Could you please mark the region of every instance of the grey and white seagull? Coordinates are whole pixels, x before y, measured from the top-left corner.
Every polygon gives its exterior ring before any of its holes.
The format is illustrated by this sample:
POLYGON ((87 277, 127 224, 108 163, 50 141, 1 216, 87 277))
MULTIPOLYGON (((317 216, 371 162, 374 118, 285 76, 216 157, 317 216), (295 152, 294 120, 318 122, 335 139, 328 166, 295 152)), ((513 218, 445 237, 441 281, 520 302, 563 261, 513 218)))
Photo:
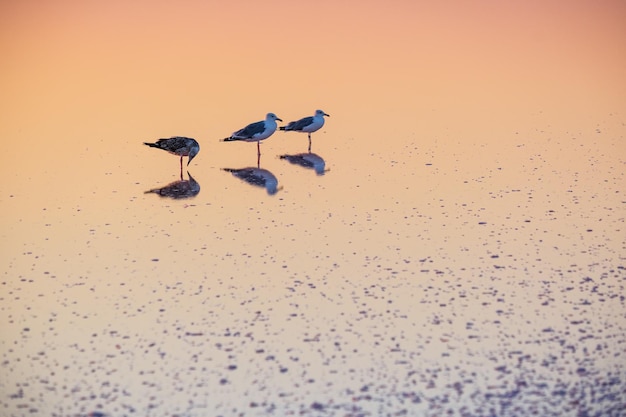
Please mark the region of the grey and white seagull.
POLYGON ((312 133, 318 130, 323 126, 325 121, 324 116, 330 117, 330 115, 321 110, 316 110, 315 115, 313 116, 305 117, 299 120, 290 122, 285 126, 280 127, 280 130, 287 131, 303 132, 308 134, 309 144, 309 153, 311 146, 311 133, 312 133))
POLYGON ((260 158, 260 141, 268 138, 276 131, 277 127, 276 121, 283 121, 273 113, 267 113, 265 120, 252 123, 241 129, 232 133, 232 135, 222 140, 225 141, 236 141, 257 142, 257 147, 258 155, 260 158))
POLYGON ((182 175, 183 159, 184 156, 188 156, 188 166, 191 161, 199 152, 200 148, 198 143, 195 139, 187 137, 175 136, 177 137, 163 138, 153 143, 144 142, 144 145, 164 150, 175 155, 180 156, 181 175, 182 175))

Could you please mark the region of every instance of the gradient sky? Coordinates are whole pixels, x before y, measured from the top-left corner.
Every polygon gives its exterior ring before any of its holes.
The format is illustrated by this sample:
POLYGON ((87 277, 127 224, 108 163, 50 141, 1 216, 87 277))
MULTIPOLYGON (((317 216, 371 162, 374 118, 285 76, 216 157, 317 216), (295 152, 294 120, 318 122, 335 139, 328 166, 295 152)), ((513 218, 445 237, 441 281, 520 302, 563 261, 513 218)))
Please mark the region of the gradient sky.
POLYGON ((166 106, 194 104, 213 122, 226 117, 248 97, 253 97, 251 109, 291 106, 307 108, 334 95, 341 111, 381 112, 388 117, 406 105, 464 111, 484 107, 534 111, 539 107, 578 110, 577 103, 592 100, 608 111, 624 105, 626 60, 625 33, 626 6, 621 1, 529 2, 421 2, 403 1, 381 2, 245 2, 128 2, 29 1, 1 3, 0 49, 3 55, 1 86, 6 98, 1 109, 3 125, 25 115, 46 122, 53 118, 64 123, 80 117, 91 123, 127 110, 147 119, 166 106), (70 108, 72 115, 57 114, 70 108))

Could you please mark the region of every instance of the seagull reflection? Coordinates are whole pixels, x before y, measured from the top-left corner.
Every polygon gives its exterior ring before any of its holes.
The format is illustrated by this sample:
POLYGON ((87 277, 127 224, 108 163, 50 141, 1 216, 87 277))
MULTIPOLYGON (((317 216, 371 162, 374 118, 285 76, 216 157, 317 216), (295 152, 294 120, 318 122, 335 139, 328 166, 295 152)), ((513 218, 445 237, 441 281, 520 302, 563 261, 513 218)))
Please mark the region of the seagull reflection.
POLYGON ((325 168, 325 163, 324 159, 320 156, 316 154, 308 152, 309 153, 303 153, 291 155, 281 155, 279 159, 284 159, 292 164, 297 165, 309 169, 314 169, 317 175, 323 175, 329 170, 325 168))
POLYGON ((278 187, 278 181, 275 175, 270 172, 270 171, 256 167, 247 167, 242 169, 223 168, 224 171, 229 172, 234 176, 252 185, 266 188, 268 194, 272 195, 277 193, 283 187, 278 187))
POLYGON ((200 185, 189 173, 187 173, 189 180, 184 180, 181 172, 181 180, 173 182, 163 187, 149 190, 143 194, 153 193, 157 194, 161 197, 165 197, 175 199, 182 199, 195 197, 200 191, 200 185))

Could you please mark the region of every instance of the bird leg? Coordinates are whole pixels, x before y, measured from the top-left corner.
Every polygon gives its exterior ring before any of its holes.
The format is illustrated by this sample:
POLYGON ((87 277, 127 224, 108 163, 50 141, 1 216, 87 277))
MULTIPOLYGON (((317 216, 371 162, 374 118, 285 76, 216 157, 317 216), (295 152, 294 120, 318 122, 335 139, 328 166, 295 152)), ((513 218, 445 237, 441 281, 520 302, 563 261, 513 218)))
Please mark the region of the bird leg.
POLYGON ((258 149, 257 158, 257 168, 260 168, 260 159, 261 155, 260 148, 260 141, 258 141, 257 144, 257 151, 258 149))
POLYGON ((311 153, 311 135, 312 134, 308 133, 309 146, 308 147, 308 152, 311 153))

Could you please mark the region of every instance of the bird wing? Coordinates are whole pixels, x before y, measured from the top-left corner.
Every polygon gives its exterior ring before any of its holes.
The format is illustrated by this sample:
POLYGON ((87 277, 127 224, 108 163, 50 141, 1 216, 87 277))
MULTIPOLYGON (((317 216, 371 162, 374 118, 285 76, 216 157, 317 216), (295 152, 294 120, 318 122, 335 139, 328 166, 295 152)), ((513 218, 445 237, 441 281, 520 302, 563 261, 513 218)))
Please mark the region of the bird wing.
POLYGON ((313 123, 313 117, 309 116, 301 119, 297 121, 290 122, 286 127, 285 130, 292 130, 296 131, 301 130, 307 126, 313 123))
POLYGON ((158 146, 162 148, 168 150, 174 150, 179 149, 185 147, 189 144, 190 138, 184 137, 172 137, 170 138, 164 138, 160 139, 156 142, 158 146))
POLYGON ((261 121, 250 124, 242 129, 238 130, 237 132, 233 133, 232 137, 236 138, 245 139, 250 139, 259 134, 265 131, 265 121, 261 121))

